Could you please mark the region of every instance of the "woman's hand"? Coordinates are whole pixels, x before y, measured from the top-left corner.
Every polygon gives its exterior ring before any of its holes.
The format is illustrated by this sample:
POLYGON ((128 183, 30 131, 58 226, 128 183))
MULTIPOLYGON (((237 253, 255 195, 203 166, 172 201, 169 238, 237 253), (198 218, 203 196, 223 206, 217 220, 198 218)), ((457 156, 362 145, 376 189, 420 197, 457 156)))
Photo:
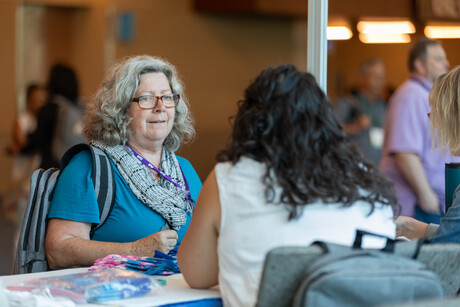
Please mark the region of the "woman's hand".
POLYGON ((137 256, 153 256, 156 250, 167 253, 176 245, 178 236, 175 230, 160 231, 134 242, 121 243, 96 241, 90 240, 89 234, 91 229, 91 223, 86 223, 54 218, 49 220, 45 244, 47 260, 52 269, 60 269, 72 267, 78 267, 91 266, 96 260, 104 257, 110 254, 125 254, 137 256))
POLYGON ((399 216, 395 222, 397 227, 396 230, 396 237, 402 236, 412 240, 424 237, 427 229, 428 228, 428 224, 417 220, 411 217, 399 216))
POLYGON ((177 243, 178 236, 176 231, 172 230, 165 230, 153 234, 132 243, 131 250, 131 255, 142 257, 145 256, 153 256, 156 249, 161 252, 167 253, 174 248, 177 243))

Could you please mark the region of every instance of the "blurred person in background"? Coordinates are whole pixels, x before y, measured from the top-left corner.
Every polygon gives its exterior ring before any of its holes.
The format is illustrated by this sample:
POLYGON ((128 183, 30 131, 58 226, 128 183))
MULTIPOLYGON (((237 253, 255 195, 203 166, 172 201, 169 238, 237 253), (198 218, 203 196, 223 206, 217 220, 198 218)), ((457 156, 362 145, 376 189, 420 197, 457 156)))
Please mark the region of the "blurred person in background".
POLYGON ((31 84, 27 87, 26 94, 26 110, 18 115, 14 122, 12 133, 13 144, 9 149, 11 153, 16 155, 12 175, 13 182, 17 182, 30 175, 30 171, 35 169, 39 164, 39 155, 34 153, 28 154, 21 154, 19 150, 27 144, 28 135, 34 132, 37 126, 37 115, 39 111, 44 104, 47 98, 47 92, 40 84, 31 84))
POLYGON ((28 135, 32 133, 36 130, 37 122, 37 115, 40 109, 44 104, 47 98, 47 93, 44 87, 38 84, 33 83, 28 86, 26 90, 26 107, 25 111, 20 113, 14 120, 12 132, 12 144, 7 148, 7 152, 13 155, 13 161, 11 179, 7 191, 2 197, 2 215, 16 224, 21 220, 24 207, 27 203, 29 192, 30 177, 32 173, 40 164, 40 155, 34 151, 27 153, 22 153, 20 149, 27 144, 28 135))
POLYGON ((437 77, 446 72, 449 66, 445 51, 438 41, 423 37, 416 42, 410 50, 408 62, 411 74, 410 78, 401 85, 391 97, 388 111, 385 121, 385 134, 382 161, 380 167, 382 172, 394 183, 397 196, 402 209, 401 215, 416 217, 419 221, 438 223, 443 214, 445 203, 445 184, 444 167, 445 163, 459 161, 448 153, 439 150, 437 146, 432 147, 432 140, 429 121, 427 115, 430 111, 428 97, 433 84, 437 77))
MULTIPOLYGON (((429 97, 431 110, 429 116, 433 133, 433 138, 436 137, 440 148, 449 150, 452 155, 460 156, 460 117, 459 113, 460 107, 460 66, 458 66, 447 73, 442 75, 435 81, 429 97)), ((446 213, 445 217, 441 218, 439 225, 434 223, 428 224, 409 217, 401 216, 397 219, 397 232, 398 236, 404 236, 410 239, 415 239, 423 237, 428 237, 432 243, 460 243, 460 186, 458 186, 454 192, 452 204, 446 213)))
POLYGON ((383 142, 383 126, 386 107, 386 104, 383 98, 383 91, 386 79, 385 74, 385 68, 383 62, 377 58, 369 58, 361 63, 359 69, 359 84, 358 88, 352 91, 351 95, 342 98, 333 104, 334 108, 334 112, 347 134, 348 140, 357 147, 367 160, 378 165, 381 159, 381 149, 383 142))
POLYGON ((47 88, 49 96, 46 104, 42 107, 38 113, 36 130, 28 136, 27 143, 20 151, 24 153, 28 153, 38 151, 41 157, 41 162, 40 167, 46 169, 52 167, 59 167, 59 163, 63 153, 73 145, 86 142, 82 134, 83 126, 84 105, 79 96, 79 86, 76 74, 72 68, 63 64, 56 64, 51 68, 48 80, 47 88))

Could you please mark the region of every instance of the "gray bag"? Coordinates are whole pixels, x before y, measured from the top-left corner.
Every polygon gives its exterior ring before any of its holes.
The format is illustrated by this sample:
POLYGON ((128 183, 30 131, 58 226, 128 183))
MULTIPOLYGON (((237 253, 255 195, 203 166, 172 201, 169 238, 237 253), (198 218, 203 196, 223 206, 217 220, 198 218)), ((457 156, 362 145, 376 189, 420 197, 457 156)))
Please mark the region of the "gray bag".
MULTIPOLYGON (((13 270, 13 274, 18 274, 40 272, 49 270, 45 249, 45 239, 47 223, 47 215, 54 190, 59 177, 60 171, 56 168, 52 168, 47 170, 39 169, 34 172, 31 179, 29 203, 27 205, 24 215, 22 219, 13 270)), ((102 226, 110 214, 115 200, 115 185, 113 172, 110 160, 103 151, 95 147, 85 144, 79 144, 69 149, 64 155, 61 161, 61 172, 74 156, 82 150, 90 150, 92 159, 92 177, 98 203, 100 216, 100 223, 92 225, 90 236, 91 238, 96 229, 102 226)))
POLYGON ((322 248, 325 255, 317 259, 306 269, 294 295, 293 306, 297 307, 304 306, 342 306, 375 306, 403 302, 411 302, 420 300, 441 298, 445 297, 443 285, 436 274, 426 269, 424 265, 415 259, 422 241, 394 243, 396 241, 388 239, 386 247, 382 250, 367 250, 361 249, 362 236, 370 233, 358 231, 354 246, 350 247, 320 242, 313 243, 322 248))

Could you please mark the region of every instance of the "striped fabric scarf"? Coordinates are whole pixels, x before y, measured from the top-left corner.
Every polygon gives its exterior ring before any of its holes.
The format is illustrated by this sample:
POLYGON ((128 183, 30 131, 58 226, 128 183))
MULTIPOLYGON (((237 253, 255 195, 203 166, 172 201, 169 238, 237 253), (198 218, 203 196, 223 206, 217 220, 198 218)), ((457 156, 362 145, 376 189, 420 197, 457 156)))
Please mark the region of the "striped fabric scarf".
MULTIPOLYGON (((135 157, 130 149, 126 146, 121 145, 113 146, 107 146, 95 141, 90 141, 91 145, 99 148, 105 152, 112 159, 123 178, 139 200, 148 207, 159 214, 167 221, 167 225, 162 228, 162 230, 171 229, 177 230, 186 223, 187 216, 187 212, 191 214, 193 209, 187 200, 186 192, 177 187, 168 180, 160 176, 158 182, 154 177, 149 168, 143 164, 135 157)), ((177 183, 184 188, 185 185, 184 178, 177 159, 174 153, 163 147, 162 160, 158 169, 169 176, 177 183)))

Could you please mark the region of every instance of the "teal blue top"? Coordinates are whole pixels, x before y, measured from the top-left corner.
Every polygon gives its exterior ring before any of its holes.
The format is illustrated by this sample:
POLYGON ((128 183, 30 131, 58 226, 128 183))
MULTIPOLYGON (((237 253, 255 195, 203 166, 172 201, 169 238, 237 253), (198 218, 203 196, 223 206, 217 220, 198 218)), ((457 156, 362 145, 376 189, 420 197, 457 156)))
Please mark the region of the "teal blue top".
MULTIPOLYGON (((166 224, 166 220, 160 215, 142 203, 133 193, 119 172, 112 160, 111 161, 115 180, 116 196, 112 212, 106 221, 95 233, 92 240, 123 243, 132 242, 159 231, 166 224)), ((88 223, 99 223, 99 211, 91 175, 92 169, 92 163, 89 151, 82 151, 76 155, 62 172, 58 181, 49 209, 48 218, 58 218, 88 223)), ((190 162, 183 158, 177 157, 179 163, 188 182, 192 199, 196 202, 197 198, 202 186, 200 179, 190 162)), ((178 244, 180 243, 189 225, 191 217, 188 213, 186 223, 178 231, 178 244)))

